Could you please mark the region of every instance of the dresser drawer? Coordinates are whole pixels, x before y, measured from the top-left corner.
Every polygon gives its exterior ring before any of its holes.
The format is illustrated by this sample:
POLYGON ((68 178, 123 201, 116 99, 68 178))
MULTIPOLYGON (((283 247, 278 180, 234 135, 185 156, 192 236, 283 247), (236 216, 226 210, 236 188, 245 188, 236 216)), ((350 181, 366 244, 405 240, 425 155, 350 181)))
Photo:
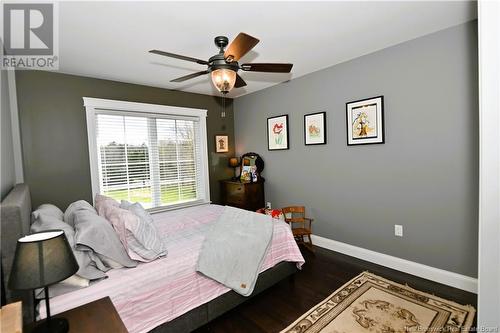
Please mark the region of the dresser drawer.
POLYGON ((239 197, 244 198, 245 192, 245 185, 243 184, 226 183, 226 192, 229 198, 230 197, 236 196, 239 197))
POLYGON ((263 182, 253 183, 243 183, 236 181, 221 181, 221 198, 222 204, 241 208, 251 210, 255 210, 264 207, 264 191, 263 182))

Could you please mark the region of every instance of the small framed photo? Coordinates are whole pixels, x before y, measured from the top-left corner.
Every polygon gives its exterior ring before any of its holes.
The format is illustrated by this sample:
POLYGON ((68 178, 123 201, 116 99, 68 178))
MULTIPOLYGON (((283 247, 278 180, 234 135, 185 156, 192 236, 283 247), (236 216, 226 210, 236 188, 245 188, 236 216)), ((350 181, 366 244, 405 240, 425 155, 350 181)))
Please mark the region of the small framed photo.
POLYGON ((268 146, 268 150, 284 150, 289 149, 289 143, 288 120, 288 115, 280 115, 282 116, 271 117, 267 119, 267 126, 268 146))
POLYGON ((305 145, 317 145, 326 144, 326 112, 321 112, 317 113, 309 114, 304 115, 304 139, 305 145))
POLYGON ((228 137, 227 135, 216 135, 215 137, 216 153, 225 153, 229 152, 228 137))
POLYGON ((383 96, 378 96, 371 98, 346 103, 346 116, 347 138, 347 145, 378 144, 384 144, 384 109, 383 96))

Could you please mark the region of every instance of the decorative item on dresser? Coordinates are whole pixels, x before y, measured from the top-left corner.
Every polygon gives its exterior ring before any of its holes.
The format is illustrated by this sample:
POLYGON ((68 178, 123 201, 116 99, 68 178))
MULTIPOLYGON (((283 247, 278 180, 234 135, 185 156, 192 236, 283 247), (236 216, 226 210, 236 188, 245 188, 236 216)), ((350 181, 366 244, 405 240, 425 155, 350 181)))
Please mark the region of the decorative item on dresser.
POLYGON ((238 157, 231 157, 228 162, 229 167, 234 168, 234 176, 230 179, 234 181, 238 180, 238 178, 236 175, 236 167, 237 169, 240 165, 240 163, 238 157))
POLYGON ((264 162, 262 158, 256 153, 252 152, 248 152, 241 156, 240 167, 240 180, 243 182, 258 182, 262 178, 261 174, 264 168, 264 162))
POLYGON ((255 211, 258 209, 263 207, 265 203, 264 192, 264 179, 262 179, 257 182, 250 183, 228 180, 221 180, 221 196, 222 204, 225 205, 232 206, 248 210, 255 211))

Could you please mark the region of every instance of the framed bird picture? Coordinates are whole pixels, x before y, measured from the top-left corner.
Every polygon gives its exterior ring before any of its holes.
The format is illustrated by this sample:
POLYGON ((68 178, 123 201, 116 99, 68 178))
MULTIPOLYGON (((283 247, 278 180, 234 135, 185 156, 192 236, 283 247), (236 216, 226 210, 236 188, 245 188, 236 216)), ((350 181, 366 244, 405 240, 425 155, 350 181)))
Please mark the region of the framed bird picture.
POLYGON ((304 141, 305 145, 319 145, 326 144, 326 112, 317 112, 319 113, 308 114, 304 115, 304 141))
POLYGON ((282 116, 271 117, 267 119, 267 128, 268 146, 268 150, 285 150, 289 149, 289 142, 288 119, 288 115, 280 115, 282 116))

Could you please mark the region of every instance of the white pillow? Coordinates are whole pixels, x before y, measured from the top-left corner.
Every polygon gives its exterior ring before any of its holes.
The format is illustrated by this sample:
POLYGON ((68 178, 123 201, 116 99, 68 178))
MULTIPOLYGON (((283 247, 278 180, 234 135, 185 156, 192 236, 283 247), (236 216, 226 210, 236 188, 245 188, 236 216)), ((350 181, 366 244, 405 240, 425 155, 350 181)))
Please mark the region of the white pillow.
POLYGON ((64 214, 61 209, 60 209, 56 206, 52 204, 41 204, 36 210, 32 212, 32 223, 36 221, 39 218, 40 214, 47 215, 45 216, 50 216, 62 221, 63 219, 64 214))
POLYGON ((64 280, 59 283, 64 284, 65 284, 69 286, 80 287, 88 287, 90 284, 90 280, 79 276, 75 274, 65 280, 64 280))

